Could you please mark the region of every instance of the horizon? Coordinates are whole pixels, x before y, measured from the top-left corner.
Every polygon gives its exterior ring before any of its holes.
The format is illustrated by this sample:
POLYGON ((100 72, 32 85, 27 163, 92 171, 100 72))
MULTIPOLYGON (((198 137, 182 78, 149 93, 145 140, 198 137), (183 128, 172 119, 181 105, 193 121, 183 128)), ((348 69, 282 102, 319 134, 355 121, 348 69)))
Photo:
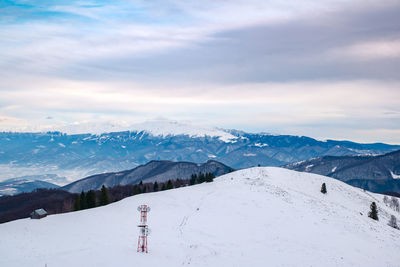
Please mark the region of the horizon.
MULTIPOLYGON (((278 133, 263 131, 248 131, 241 129, 230 129, 207 125, 190 124, 192 123, 188 121, 179 122, 181 121, 163 119, 161 120, 149 120, 139 123, 123 126, 110 123, 109 126, 110 126, 109 130, 103 131, 101 129, 83 130, 69 128, 69 130, 65 129, 71 126, 76 126, 76 124, 64 125, 60 128, 55 127, 54 129, 45 128, 41 130, 32 131, 28 130, 12 131, 0 131, 0 133, 17 133, 40 134, 54 133, 57 132, 69 135, 78 135, 89 134, 99 136, 104 134, 124 132, 137 132, 144 131, 156 136, 163 135, 168 136, 169 134, 176 135, 193 135, 193 132, 185 131, 177 133, 169 133, 171 132, 162 133, 162 131, 154 133, 150 128, 140 128, 143 124, 150 123, 155 123, 160 122, 172 124, 179 124, 188 127, 193 127, 193 129, 198 130, 200 134, 204 134, 206 136, 210 136, 207 131, 224 131, 222 132, 237 131, 249 134, 254 134, 278 136, 293 136, 310 138, 322 142, 333 141, 346 142, 350 142, 362 144, 375 144, 400 145, 396 143, 376 142, 365 142, 356 140, 344 139, 318 138, 310 136, 282 133, 278 133), (112 127, 116 127, 113 130, 112 127)), ((217 132, 214 136, 221 136, 217 132)))
POLYGON ((400 144, 400 22, 398 18, 400 2, 395 0, 344 1, 338 0, 282 2, 254 0, 210 1, 202 2, 173 0, 148 2, 142 0, 106 2, 101 0, 87 1, 25 1, 6 1, 0 5, 0 59, 0 131, 32 131, 80 123, 100 124, 104 122, 131 125, 161 117, 227 129, 236 129, 254 133, 264 132, 311 137, 318 140, 337 140, 372 143, 400 144))

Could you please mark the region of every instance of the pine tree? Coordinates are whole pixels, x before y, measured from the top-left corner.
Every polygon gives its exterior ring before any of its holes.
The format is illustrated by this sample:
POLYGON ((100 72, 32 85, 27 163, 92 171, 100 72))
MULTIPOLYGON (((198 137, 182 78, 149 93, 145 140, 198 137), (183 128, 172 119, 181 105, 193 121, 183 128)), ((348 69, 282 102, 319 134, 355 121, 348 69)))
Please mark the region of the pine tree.
POLYGON ((168 180, 167 183, 166 189, 169 190, 169 189, 173 189, 174 188, 173 184, 171 180, 168 180))
POLYGON ((375 202, 372 202, 370 206, 370 212, 368 213, 368 217, 369 217, 375 220, 379 220, 378 217, 378 213, 377 206, 375 202))
POLYGON ((109 204, 109 199, 107 190, 105 186, 103 185, 101 189, 100 201, 100 205, 103 206, 109 204))
POLYGON ((321 187, 321 193, 326 194, 327 192, 326 185, 324 182, 321 187))
POLYGON ((166 186, 164 182, 161 189, 161 191, 165 191, 166 190, 166 186))
POLYGON ((192 174, 191 177, 190 181, 189 182, 190 185, 192 185, 196 184, 197 179, 197 175, 196 174, 192 174))
POLYGON ((206 173, 205 180, 207 182, 213 182, 213 180, 215 177, 216 176, 212 173, 206 173))
POLYGON ((391 217, 388 223, 388 225, 396 229, 400 229, 399 228, 397 224, 397 218, 393 215, 391 215, 391 217))
POLYGON ((86 200, 87 208, 94 208, 96 205, 96 198, 95 194, 93 190, 91 190, 87 192, 86 196, 86 200))
POLYGON ((156 192, 158 191, 159 187, 158 183, 157 182, 156 180, 153 187, 153 191, 156 192))
POLYGON ((204 174, 200 172, 200 174, 199 174, 197 183, 200 183, 198 184, 205 182, 205 178, 204 174))
POLYGON ((77 211, 81 209, 80 204, 80 195, 78 194, 76 194, 75 199, 74 206, 74 210, 77 211))
POLYGON ((87 208, 87 204, 85 192, 83 190, 80 195, 80 209, 82 210, 87 208))

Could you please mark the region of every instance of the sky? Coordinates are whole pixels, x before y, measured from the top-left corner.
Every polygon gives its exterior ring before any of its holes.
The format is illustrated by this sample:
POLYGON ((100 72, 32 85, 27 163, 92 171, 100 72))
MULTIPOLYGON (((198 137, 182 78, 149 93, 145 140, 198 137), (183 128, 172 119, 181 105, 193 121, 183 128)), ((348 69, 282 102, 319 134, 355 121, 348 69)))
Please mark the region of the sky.
POLYGON ((400 144, 400 0, 317 0, 278 1, 274 0, 195 0, 57 1, 16 1, 0 0, 0 131, 37 131, 67 124, 109 122, 127 125, 157 118, 163 118, 255 132, 265 132, 311 136, 320 139, 333 139, 400 144))

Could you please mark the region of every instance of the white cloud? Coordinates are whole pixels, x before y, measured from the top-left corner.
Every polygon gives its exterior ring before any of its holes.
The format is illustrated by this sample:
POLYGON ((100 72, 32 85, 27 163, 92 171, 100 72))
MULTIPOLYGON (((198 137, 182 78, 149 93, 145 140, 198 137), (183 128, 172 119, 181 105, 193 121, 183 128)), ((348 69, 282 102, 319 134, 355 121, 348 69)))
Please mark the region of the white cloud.
POLYGON ((398 40, 392 40, 374 41, 362 42, 347 46, 333 49, 335 50, 328 52, 334 57, 351 57, 359 60, 366 61, 383 59, 391 59, 400 57, 400 39, 398 40))

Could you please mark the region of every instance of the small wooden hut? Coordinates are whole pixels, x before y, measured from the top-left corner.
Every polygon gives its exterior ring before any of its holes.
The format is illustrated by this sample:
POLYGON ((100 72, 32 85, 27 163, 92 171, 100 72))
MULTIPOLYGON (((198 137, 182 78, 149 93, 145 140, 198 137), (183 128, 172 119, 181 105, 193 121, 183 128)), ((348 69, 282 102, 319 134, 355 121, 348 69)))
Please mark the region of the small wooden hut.
POLYGON ((48 213, 43 209, 38 209, 34 211, 30 214, 30 218, 33 219, 40 219, 46 217, 48 213))

